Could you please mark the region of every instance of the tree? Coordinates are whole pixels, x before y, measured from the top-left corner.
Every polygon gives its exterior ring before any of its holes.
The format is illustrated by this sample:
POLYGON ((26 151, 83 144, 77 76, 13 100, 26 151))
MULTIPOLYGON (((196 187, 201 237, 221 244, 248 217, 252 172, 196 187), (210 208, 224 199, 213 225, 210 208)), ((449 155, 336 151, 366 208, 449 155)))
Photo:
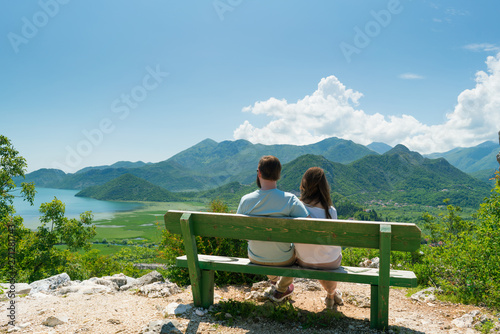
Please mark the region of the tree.
POLYGON ((35 193, 35 188, 33 183, 21 183, 20 190, 13 180, 14 177, 24 177, 27 164, 25 159, 19 155, 7 137, 0 135, 0 278, 2 277, 15 280, 16 268, 12 268, 13 261, 9 262, 9 255, 16 257, 16 241, 22 239, 31 231, 24 227, 22 218, 19 216, 14 216, 15 212, 13 204, 13 199, 18 196, 22 197, 33 205, 35 193))
POLYGON ((32 281, 59 273, 68 263, 68 252, 55 248, 56 243, 65 244, 70 252, 83 248, 87 250, 90 249, 90 240, 96 235, 95 228, 92 224, 92 212, 86 212, 80 215, 80 220, 65 218, 65 205, 56 198, 51 202, 42 204, 40 210, 40 225, 35 232, 24 227, 22 217, 14 215, 13 198, 18 195, 33 204, 35 192, 35 187, 33 183, 21 183, 20 190, 13 181, 14 177, 24 177, 27 165, 25 160, 14 148, 8 138, 0 135, 0 279, 7 279, 11 281, 32 281))

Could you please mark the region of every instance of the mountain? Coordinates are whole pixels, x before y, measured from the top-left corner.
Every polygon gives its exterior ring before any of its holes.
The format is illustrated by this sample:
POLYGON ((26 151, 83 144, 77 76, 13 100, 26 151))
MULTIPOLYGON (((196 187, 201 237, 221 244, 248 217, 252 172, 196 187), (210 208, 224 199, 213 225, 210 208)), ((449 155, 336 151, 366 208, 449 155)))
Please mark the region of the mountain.
POLYGON ((34 182, 36 187, 51 188, 60 188, 59 185, 64 179, 68 175, 61 170, 55 169, 47 169, 43 168, 45 169, 40 169, 25 175, 25 178, 19 177, 15 177, 13 180, 18 187, 23 182, 34 182))
POLYGON ((209 138, 185 150, 162 162, 145 164, 141 163, 122 162, 109 166, 104 166, 85 168, 73 174, 67 174, 50 184, 50 187, 70 189, 83 189, 90 186, 101 185, 127 173, 131 174, 171 191, 193 191, 208 190, 235 181, 245 184, 251 183, 255 177, 255 170, 261 155, 276 155, 282 163, 286 163, 304 154, 322 154, 328 159, 342 163, 347 163, 358 159, 364 156, 377 153, 363 146, 350 141, 334 138, 330 138, 314 144, 301 146, 291 145, 273 145, 253 144, 246 140, 226 141, 218 143, 209 138))
POLYGON ((128 173, 120 176, 102 185, 89 187, 84 189, 75 195, 81 197, 88 197, 101 200, 138 201, 161 201, 163 202, 179 200, 179 196, 147 181, 128 173))
POLYGON ((498 170, 499 166, 495 156, 499 152, 500 148, 498 144, 492 141, 488 141, 474 147, 464 148, 456 148, 447 152, 430 154, 425 156, 432 158, 443 157, 454 166, 465 172, 480 178, 484 181, 486 181, 493 176, 495 170, 498 170))
POLYGON ((363 202, 375 200, 394 201, 401 203, 410 203, 435 206, 442 205, 444 199, 449 198, 452 204, 464 206, 475 206, 483 200, 489 194, 490 185, 475 179, 451 165, 444 158, 434 159, 425 158, 418 153, 409 151, 404 145, 398 145, 381 156, 373 155, 367 156, 349 164, 345 165, 329 161, 322 156, 304 155, 284 166, 282 177, 279 183, 281 189, 298 193, 301 177, 310 166, 318 166, 324 169, 332 190, 353 200, 363 202))
POLYGON ((210 139, 205 140, 194 146, 171 157, 168 161, 177 163, 185 168, 204 175, 209 175, 220 185, 233 181, 248 183, 252 182, 255 177, 255 169, 260 158, 265 155, 275 155, 284 164, 304 154, 320 154, 332 161, 342 163, 348 163, 365 156, 377 153, 363 146, 350 141, 332 137, 314 144, 300 146, 294 145, 273 145, 253 144, 246 140, 226 141, 218 143, 210 139))
POLYGON ((104 165, 100 166, 86 167, 76 172, 77 173, 82 173, 97 169, 100 170, 110 168, 137 168, 142 167, 151 163, 145 163, 141 161, 134 162, 124 161, 120 161, 110 165, 104 165))
POLYGON ((368 147, 368 148, 380 154, 383 154, 392 149, 392 147, 384 143, 380 142, 374 142, 366 146, 368 147))

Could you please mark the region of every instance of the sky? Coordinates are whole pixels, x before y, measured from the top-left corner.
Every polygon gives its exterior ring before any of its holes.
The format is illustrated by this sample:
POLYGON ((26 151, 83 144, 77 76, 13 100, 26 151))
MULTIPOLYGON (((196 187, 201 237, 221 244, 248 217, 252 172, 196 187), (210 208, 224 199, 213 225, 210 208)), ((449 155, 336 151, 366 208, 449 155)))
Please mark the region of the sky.
POLYGON ((456 147, 471 147, 488 140, 497 140, 500 124, 500 2, 459 0, 371 0, 333 1, 193 0, 189 1, 73 0, 1 1, 3 9, 0 13, 0 134, 8 137, 28 164, 28 172, 43 168, 56 168, 71 173, 88 166, 108 165, 120 161, 156 162, 165 160, 207 138, 217 141, 245 139, 254 143, 307 145, 332 136, 365 145, 380 141, 392 146, 400 144, 423 154, 448 151, 456 147))

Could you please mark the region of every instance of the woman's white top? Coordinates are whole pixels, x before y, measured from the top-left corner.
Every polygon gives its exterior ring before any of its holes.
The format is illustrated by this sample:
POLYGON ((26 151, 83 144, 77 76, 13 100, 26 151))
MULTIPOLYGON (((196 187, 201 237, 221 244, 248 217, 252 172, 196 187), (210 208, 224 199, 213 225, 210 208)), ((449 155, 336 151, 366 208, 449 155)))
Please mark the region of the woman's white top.
MULTIPOLYGON (((312 264, 330 263, 336 260, 341 254, 341 246, 330 246, 311 244, 307 244, 295 243, 295 249, 297 258, 304 262, 312 264)), ((306 207, 309 212, 311 218, 325 219, 326 217, 324 209, 318 207, 310 206, 306 204, 306 207)), ((330 207, 329 212, 332 218, 333 219, 337 219, 337 212, 334 207, 330 207)))

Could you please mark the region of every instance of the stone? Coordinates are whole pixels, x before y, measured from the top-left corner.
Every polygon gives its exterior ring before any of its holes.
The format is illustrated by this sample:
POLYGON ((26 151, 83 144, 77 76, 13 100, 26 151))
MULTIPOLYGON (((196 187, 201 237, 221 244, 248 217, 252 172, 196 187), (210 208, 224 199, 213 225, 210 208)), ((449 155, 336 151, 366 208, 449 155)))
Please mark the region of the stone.
POLYGON ((425 289, 419 291, 411 296, 411 299, 421 302, 428 303, 432 302, 436 300, 435 294, 433 294, 437 291, 439 292, 440 290, 436 290, 436 288, 432 287, 425 289))
POLYGON ((97 284, 89 280, 87 280, 77 284, 75 283, 69 286, 60 288, 58 291, 58 295, 63 295, 71 293, 81 294, 85 295, 103 293, 110 293, 115 291, 114 288, 104 285, 97 284))
POLYGON ((195 311, 196 315, 201 316, 205 316, 208 312, 208 310, 200 309, 196 309, 195 311))
POLYGON ((471 328, 474 321, 474 317, 470 314, 466 314, 462 316, 462 317, 454 319, 452 322, 453 325, 459 328, 471 328))
POLYGON ((376 257, 372 259, 363 259, 363 261, 359 263, 359 266, 362 267, 375 268, 379 268, 379 264, 380 260, 379 257, 376 257))
POLYGON ((180 330, 181 324, 176 320, 171 319, 173 320, 165 319, 167 320, 163 320, 151 321, 148 326, 145 327, 142 332, 144 334, 165 334, 172 333, 170 334, 184 333, 180 330))
POLYGON ((136 280, 133 278, 128 277, 122 273, 119 274, 116 274, 112 276, 105 276, 100 279, 102 279, 108 281, 114 282, 119 288, 129 283, 129 279, 136 280))
POLYGON ((68 274, 63 273, 45 279, 33 282, 30 284, 31 288, 30 295, 38 292, 45 292, 49 293, 64 285, 69 283, 71 280, 68 274))
POLYGON ((153 271, 143 276, 138 279, 127 282, 127 284, 120 287, 120 290, 127 290, 131 288, 141 287, 142 286, 156 282, 161 282, 165 281, 163 277, 160 273, 156 271, 153 271))
POLYGON ((169 304, 168 304, 165 310, 165 316, 170 315, 177 315, 182 314, 190 310, 192 306, 188 305, 175 303, 171 303, 169 304))
POLYGON ((49 316, 42 324, 49 327, 56 327, 56 326, 64 324, 68 322, 68 318, 64 316, 49 316))
MULTIPOLYGON (((15 291, 15 295, 21 295, 28 294, 31 292, 32 288, 29 284, 25 283, 15 283, 14 286, 15 291)), ((0 286, 0 291, 4 290, 4 294, 5 294, 10 290, 11 286, 10 284, 6 283, 1 283, 0 286)))
POLYGON ((145 285, 140 288, 137 293, 152 298, 167 297, 181 292, 181 289, 175 283, 167 282, 157 282, 145 285))
MULTIPOLYGON (((98 285, 101 285, 109 287, 111 290, 118 291, 119 289, 119 287, 117 283, 116 283, 112 280, 104 278, 100 278, 94 277, 92 279, 91 277, 88 281, 98 285)), ((83 281, 82 283, 85 282, 87 281, 83 281)))

